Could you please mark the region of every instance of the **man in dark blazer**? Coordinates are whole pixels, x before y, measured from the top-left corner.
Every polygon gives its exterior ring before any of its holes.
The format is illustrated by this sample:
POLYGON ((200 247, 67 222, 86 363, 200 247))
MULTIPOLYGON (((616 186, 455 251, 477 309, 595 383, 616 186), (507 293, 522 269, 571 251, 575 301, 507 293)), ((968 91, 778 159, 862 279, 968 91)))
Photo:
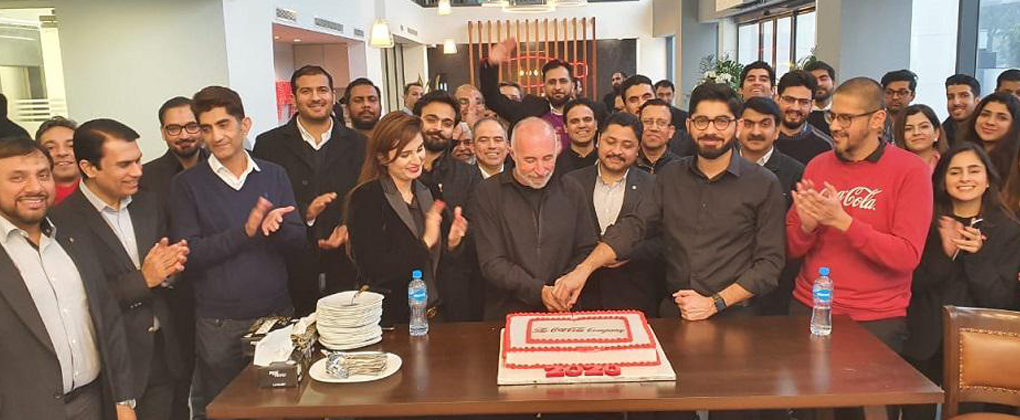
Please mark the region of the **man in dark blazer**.
POLYGON ((173 318, 167 303, 167 295, 173 291, 167 280, 183 271, 187 252, 186 243, 169 244, 165 236, 167 225, 161 205, 154 195, 138 191, 138 180, 142 174, 141 153, 136 141, 139 134, 115 120, 101 119, 84 123, 75 132, 74 142, 78 166, 83 173, 82 186, 51 212, 51 218, 57 226, 78 226, 83 235, 89 235, 107 279, 124 315, 124 326, 131 352, 134 394, 138 396, 137 412, 143 419, 170 419, 176 384, 181 380, 182 361, 173 318))
POLYGON ((0 139, 0 295, 0 332, 4 344, 0 346, 0 360, 5 360, 0 382, 0 419, 67 419, 134 418, 131 365, 121 316, 88 236, 80 236, 74 226, 57 228, 44 217, 55 196, 55 185, 51 177, 52 161, 41 147, 29 138, 0 139))
POLYGON ((289 287, 297 314, 306 314, 314 311, 317 300, 324 295, 355 288, 356 270, 340 246, 346 241, 346 228, 343 224, 343 207, 347 194, 357 183, 364 157, 366 138, 355 131, 335 122, 331 115, 331 106, 334 102, 332 76, 319 66, 303 66, 292 75, 291 84, 298 112, 288 123, 258 136, 252 156, 279 164, 286 170, 294 192, 299 212, 308 227, 308 244, 302 251, 288 256, 289 287))
MULTIPOLYGON (((740 144, 740 155, 747 160, 765 167, 775 174, 781 185, 787 211, 792 204, 792 192, 802 177, 805 166, 795 159, 779 151, 774 145, 779 136, 779 126, 782 122, 782 114, 778 105, 771 98, 753 97, 745 102, 743 113, 744 125, 738 137, 740 144)), ((780 275, 778 285, 773 291, 757 297, 756 308, 760 315, 787 315, 795 278, 800 268, 800 260, 787 260, 784 268, 780 275)))
MULTIPOLYGON (((606 228, 620 217, 635 211, 638 203, 654 190, 654 175, 633 167, 638 157, 642 125, 638 117, 625 113, 618 113, 610 116, 602 130, 598 147, 598 163, 572 172, 566 175, 582 186, 591 216, 591 229, 600 237, 606 228)), ((597 271, 580 296, 579 310, 596 310, 636 309, 644 312, 647 317, 656 317, 658 313, 658 302, 667 293, 662 280, 664 273, 661 257, 661 240, 653 234, 625 260, 597 271)))

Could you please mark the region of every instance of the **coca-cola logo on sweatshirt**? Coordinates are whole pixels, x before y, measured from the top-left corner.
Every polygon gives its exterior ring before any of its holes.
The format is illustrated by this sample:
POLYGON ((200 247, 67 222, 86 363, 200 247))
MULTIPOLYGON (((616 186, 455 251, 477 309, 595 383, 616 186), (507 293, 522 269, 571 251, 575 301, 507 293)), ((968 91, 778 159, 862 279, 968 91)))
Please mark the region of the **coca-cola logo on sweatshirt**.
POLYGON ((864 210, 875 210, 876 198, 883 191, 880 189, 873 189, 863 186, 859 186, 851 189, 837 192, 837 197, 841 202, 844 207, 855 207, 864 210))

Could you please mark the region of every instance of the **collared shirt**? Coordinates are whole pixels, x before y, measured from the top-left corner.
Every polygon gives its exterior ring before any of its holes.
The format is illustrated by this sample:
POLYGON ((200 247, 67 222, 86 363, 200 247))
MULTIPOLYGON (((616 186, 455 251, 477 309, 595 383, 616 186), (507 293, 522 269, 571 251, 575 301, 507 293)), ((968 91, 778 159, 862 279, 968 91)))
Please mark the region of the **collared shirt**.
POLYGON ((55 351, 61 370, 63 389, 64 394, 93 382, 99 375, 101 361, 96 342, 95 329, 91 318, 89 305, 82 279, 73 260, 55 239, 55 229, 47 221, 43 221, 43 234, 37 247, 29 241, 28 233, 18 228, 5 217, 0 215, 0 242, 19 271, 31 296, 55 351))
MULTIPOLYGON (((868 156, 863 160, 872 163, 877 163, 885 152, 886 143, 887 142, 880 138, 878 147, 868 156)), ((841 154, 837 152, 835 155, 841 162, 846 163, 854 163, 846 158, 841 154)))
POLYGON ((323 132, 319 141, 309 132, 304 128, 300 114, 297 118, 296 124, 303 140, 309 144, 314 150, 318 151, 331 139, 333 124, 333 119, 328 117, 329 123, 328 128, 323 132))
POLYGON ((505 165, 506 164, 501 164, 498 170, 492 173, 487 172, 484 167, 480 164, 477 164, 478 168, 482 175, 483 179, 487 179, 493 176, 503 172, 505 165))
POLYGON ((593 193, 593 203, 600 228, 600 233, 604 234, 607 228, 611 225, 616 222, 623 204, 626 188, 626 179, 629 168, 625 172, 621 178, 612 184, 606 183, 602 175, 601 165, 597 165, 597 175, 593 193))
POLYGON ((249 174, 253 171, 261 171, 259 167, 247 151, 244 151, 247 162, 246 168, 240 176, 236 176, 217 159, 214 154, 209 154, 208 162, 214 173, 226 184, 237 191, 241 190, 249 174))
MULTIPOLYGON (((775 147, 773 146, 760 158, 755 162, 757 164, 764 167, 769 160, 772 156, 775 150, 775 147)), ((743 154, 741 149, 740 156, 743 157, 743 154)))
POLYGON ((638 168, 646 171, 653 175, 670 163, 681 158, 679 156, 667 148, 666 152, 657 160, 653 163, 647 158, 643 151, 639 153, 638 159, 635 163, 638 168))
POLYGON ((121 243, 137 269, 141 267, 137 243, 135 233, 128 206, 132 202, 132 198, 128 197, 121 200, 117 209, 115 209, 107 204, 100 198, 82 181, 81 190, 86 199, 91 203, 107 223, 121 243))

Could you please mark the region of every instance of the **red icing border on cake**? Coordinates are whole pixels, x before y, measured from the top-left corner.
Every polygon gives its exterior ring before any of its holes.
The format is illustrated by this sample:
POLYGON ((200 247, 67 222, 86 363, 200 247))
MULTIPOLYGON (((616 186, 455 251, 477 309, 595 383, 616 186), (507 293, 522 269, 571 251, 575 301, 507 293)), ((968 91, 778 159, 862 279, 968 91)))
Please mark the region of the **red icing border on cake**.
POLYGON ((633 334, 628 319, 624 316, 579 316, 575 317, 561 316, 556 317, 536 318, 529 319, 526 328, 526 333, 525 344, 540 344, 544 343, 548 344, 571 343, 624 343, 633 341, 633 334), (610 338, 602 339, 536 339, 532 337, 532 327, 535 322, 544 322, 568 320, 572 321, 583 320, 602 320, 604 319, 610 319, 623 321, 626 337, 617 339, 610 338))

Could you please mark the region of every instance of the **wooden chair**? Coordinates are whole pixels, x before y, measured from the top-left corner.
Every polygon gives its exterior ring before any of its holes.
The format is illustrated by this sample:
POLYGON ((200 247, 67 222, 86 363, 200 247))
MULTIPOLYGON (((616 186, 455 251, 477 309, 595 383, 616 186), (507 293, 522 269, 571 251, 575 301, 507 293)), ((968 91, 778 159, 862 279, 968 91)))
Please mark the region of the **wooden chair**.
POLYGON ((943 319, 944 331, 944 386, 946 398, 942 411, 942 419, 967 420, 1020 420, 1018 416, 993 413, 979 413, 959 414, 959 403, 966 402, 993 403, 1020 407, 1020 312, 992 309, 945 306, 943 319))

